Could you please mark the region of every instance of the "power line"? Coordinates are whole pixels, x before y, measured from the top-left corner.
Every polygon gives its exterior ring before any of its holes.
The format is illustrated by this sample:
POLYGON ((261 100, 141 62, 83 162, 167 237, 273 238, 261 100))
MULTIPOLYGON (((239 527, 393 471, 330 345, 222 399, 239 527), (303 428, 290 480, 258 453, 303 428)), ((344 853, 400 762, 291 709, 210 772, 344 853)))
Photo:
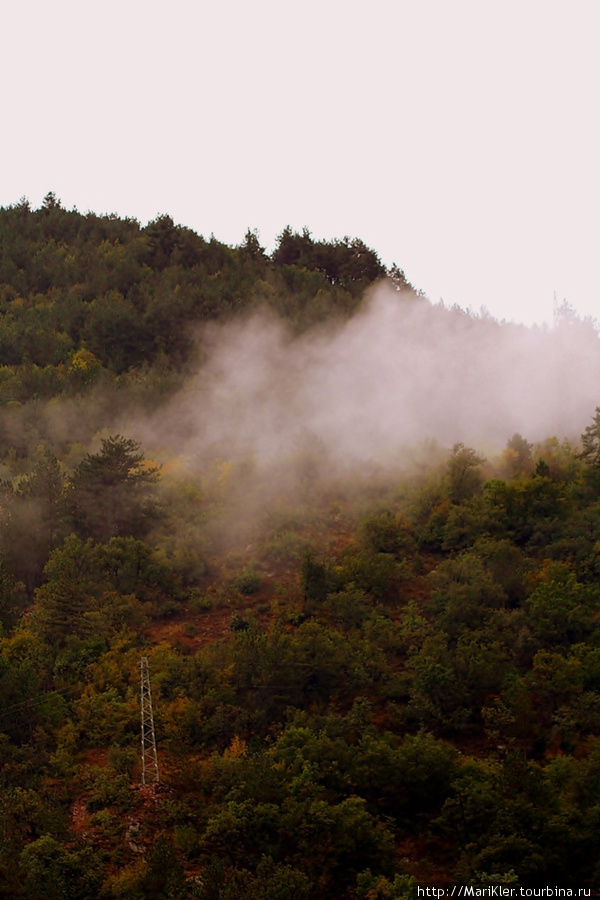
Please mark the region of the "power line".
POLYGON ((66 698, 70 695, 75 695, 81 691, 81 685, 75 685, 60 689, 52 689, 29 699, 18 702, 0 709, 0 721, 5 718, 10 717, 21 709, 29 709, 43 705, 55 695, 59 695, 66 698))

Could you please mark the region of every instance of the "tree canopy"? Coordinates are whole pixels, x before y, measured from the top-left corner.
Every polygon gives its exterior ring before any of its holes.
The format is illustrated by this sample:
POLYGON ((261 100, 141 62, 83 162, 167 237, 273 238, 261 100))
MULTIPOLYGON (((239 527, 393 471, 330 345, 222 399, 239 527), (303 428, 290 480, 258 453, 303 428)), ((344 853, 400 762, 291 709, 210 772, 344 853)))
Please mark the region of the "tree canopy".
POLYGON ((206 413, 205 386, 215 374, 194 364, 194 330, 200 323, 244 325, 247 312, 266 307, 297 337, 324 319, 343 323, 357 307, 365 287, 387 274, 396 289, 412 292, 398 266, 388 271, 359 239, 323 241, 285 227, 270 255, 250 229, 238 248, 205 239, 162 214, 145 227, 133 220, 68 211, 51 192, 36 211, 25 200, 0 212, 0 894, 14 900, 43 897, 120 900, 404 900, 433 885, 595 887, 600 871, 600 594, 600 406, 580 437, 533 439, 516 432, 480 448, 464 442, 407 448, 387 465, 352 463, 310 433, 260 459, 210 435, 200 448, 163 445, 152 427, 176 393, 198 418, 206 413), (140 784, 140 657, 148 659, 161 778, 157 788, 140 784))

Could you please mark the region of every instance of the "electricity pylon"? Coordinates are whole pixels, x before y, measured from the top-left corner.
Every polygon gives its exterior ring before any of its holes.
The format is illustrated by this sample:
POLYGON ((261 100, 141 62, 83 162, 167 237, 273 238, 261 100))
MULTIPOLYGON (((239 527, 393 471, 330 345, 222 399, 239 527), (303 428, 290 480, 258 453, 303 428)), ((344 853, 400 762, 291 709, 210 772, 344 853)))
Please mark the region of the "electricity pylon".
POLYGON ((147 657, 142 657, 140 662, 141 682, 141 748, 142 770, 142 784, 159 783, 159 774, 152 705, 151 690, 147 657))

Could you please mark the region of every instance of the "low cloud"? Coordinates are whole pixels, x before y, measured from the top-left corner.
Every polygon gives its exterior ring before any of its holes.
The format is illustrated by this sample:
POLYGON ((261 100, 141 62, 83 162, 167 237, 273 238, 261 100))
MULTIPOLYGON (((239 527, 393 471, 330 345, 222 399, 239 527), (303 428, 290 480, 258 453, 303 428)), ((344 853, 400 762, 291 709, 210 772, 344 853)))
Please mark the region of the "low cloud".
POLYGON ((459 441, 479 447, 502 446, 517 431, 533 442, 552 436, 578 438, 600 401, 600 341, 593 324, 568 313, 552 329, 500 323, 490 317, 470 315, 400 293, 385 285, 375 288, 356 315, 343 324, 323 326, 295 338, 281 321, 266 313, 222 326, 209 326, 201 337, 204 364, 173 402, 150 422, 148 437, 187 455, 239 458, 249 455, 268 461, 293 451, 302 435, 310 434, 334 458, 352 463, 367 459, 383 466, 397 460, 405 447, 432 438, 447 446, 459 441))

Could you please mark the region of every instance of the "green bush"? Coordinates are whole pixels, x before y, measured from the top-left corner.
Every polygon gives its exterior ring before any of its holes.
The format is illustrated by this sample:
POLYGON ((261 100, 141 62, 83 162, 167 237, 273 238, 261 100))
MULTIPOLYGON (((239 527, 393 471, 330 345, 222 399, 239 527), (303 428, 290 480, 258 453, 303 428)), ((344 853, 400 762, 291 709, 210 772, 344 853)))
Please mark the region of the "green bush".
POLYGON ((234 585, 237 590, 245 596, 249 596, 257 593, 260 589, 262 580, 260 572, 251 567, 247 567, 242 571, 234 581, 234 585))

